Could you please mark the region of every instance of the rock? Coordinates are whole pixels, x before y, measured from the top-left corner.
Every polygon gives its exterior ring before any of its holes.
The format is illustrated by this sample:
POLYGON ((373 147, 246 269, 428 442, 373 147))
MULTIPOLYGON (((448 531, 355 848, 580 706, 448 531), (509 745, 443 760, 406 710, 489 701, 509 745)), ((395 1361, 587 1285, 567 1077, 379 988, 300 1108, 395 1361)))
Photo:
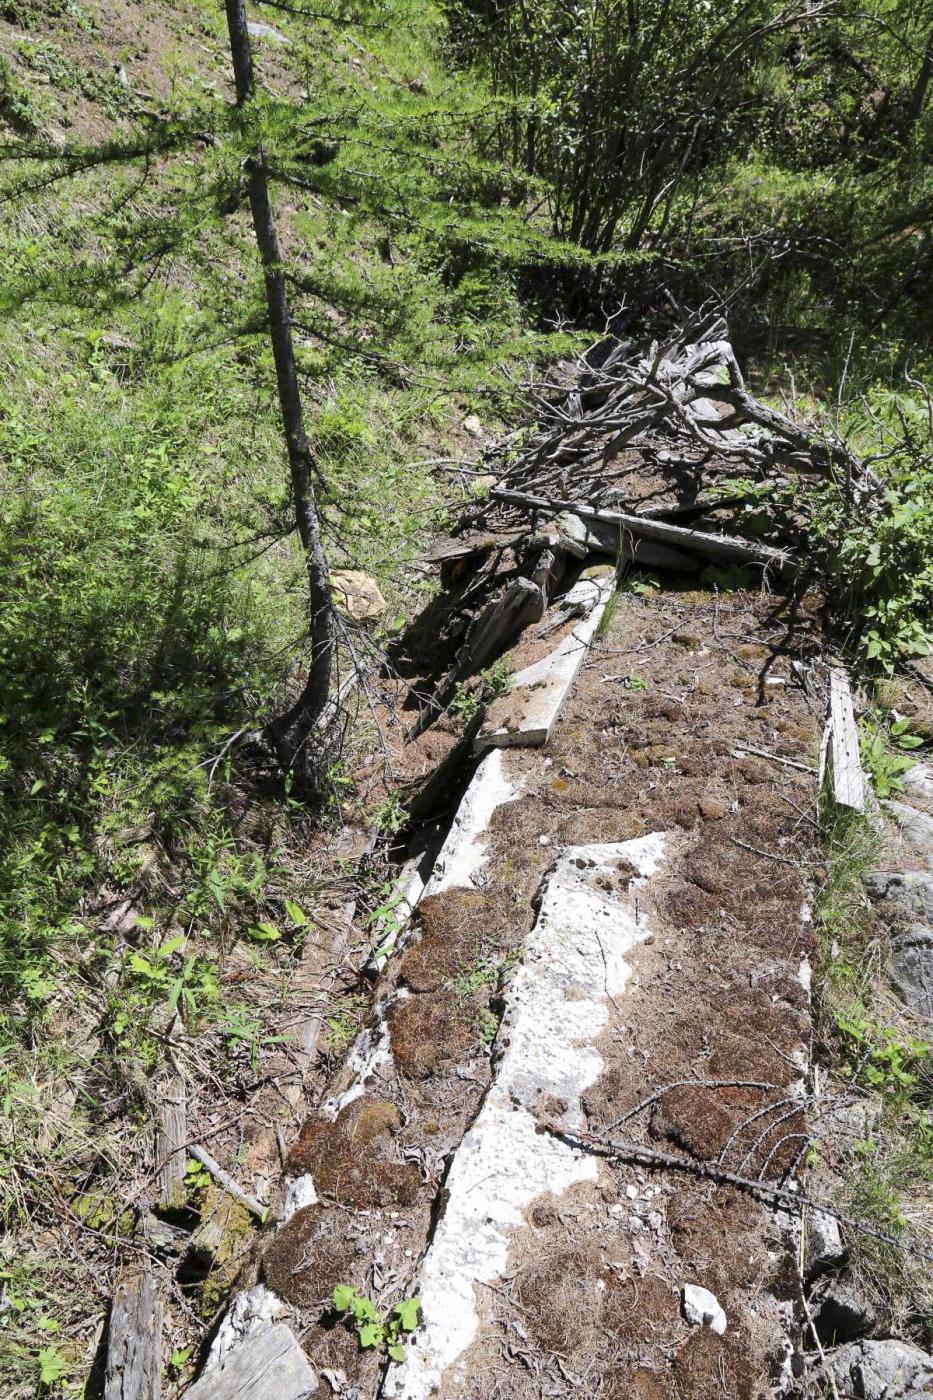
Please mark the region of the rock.
POLYGON ((726 1331, 727 1321, 725 1313, 714 1294, 701 1286, 693 1285, 684 1285, 682 1289, 682 1309, 685 1320, 692 1326, 706 1326, 719 1336, 726 1331))
POLYGON ((827 1357, 829 1368, 842 1394, 856 1397, 860 1400, 921 1400, 933 1396, 933 1357, 915 1346, 895 1340, 858 1341, 838 1348, 827 1357))
POLYGON ((918 763, 903 776, 905 792, 911 800, 918 800, 930 811, 930 804, 933 804, 933 766, 918 763))
POLYGON ((895 937, 892 944, 892 950, 888 965, 889 978, 902 1000, 911 1010, 924 1017, 933 1018, 933 927, 917 923, 906 932, 895 937))
POLYGON ((249 35, 254 38, 266 39, 276 44, 287 45, 291 43, 290 39, 280 31, 265 23, 257 21, 248 21, 247 26, 249 35))
POLYGON ((859 1339, 872 1330, 878 1323, 877 1313, 861 1286, 853 1274, 846 1272, 833 1279, 814 1314, 814 1328, 821 1342, 825 1347, 836 1346, 859 1339))
POLYGON ((479 419, 475 414, 471 414, 463 420, 463 428, 475 438, 483 438, 486 436, 485 431, 479 419))
POLYGON ((840 1266, 844 1260, 845 1254, 838 1222, 834 1217, 821 1211, 813 1211, 808 1215, 806 1238, 806 1275, 808 1280, 815 1278, 840 1266))
POLYGON ((870 898, 877 902, 887 902, 894 903, 933 924, 933 876, 920 871, 910 871, 896 872, 873 870, 863 874, 863 883, 870 898))
POLYGON ((334 570, 331 575, 332 586, 350 617, 355 621, 369 621, 384 615, 387 605, 375 580, 361 570, 334 570))
POLYGON ((888 799, 882 804, 885 810, 897 823, 904 838, 922 851, 923 855, 933 863, 933 817, 905 803, 888 799))

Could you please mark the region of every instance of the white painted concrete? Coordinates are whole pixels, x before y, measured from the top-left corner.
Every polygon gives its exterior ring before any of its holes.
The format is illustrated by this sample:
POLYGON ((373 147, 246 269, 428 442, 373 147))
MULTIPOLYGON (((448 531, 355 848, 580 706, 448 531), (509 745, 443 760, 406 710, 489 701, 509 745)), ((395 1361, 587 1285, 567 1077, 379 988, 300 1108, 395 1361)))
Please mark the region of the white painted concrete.
POLYGON ((475 742, 476 752, 483 752, 492 748, 513 746, 536 747, 547 742, 601 620, 607 603, 615 587, 615 579, 610 576, 596 579, 583 578, 563 597, 562 606, 571 617, 577 608, 584 614, 551 654, 515 674, 505 695, 492 703, 486 720, 475 742))
POLYGON ((473 887, 475 877, 485 864, 487 849, 485 837, 493 814, 499 806, 515 800, 521 795, 522 785, 507 757, 497 749, 484 756, 465 793, 421 897, 438 894, 448 889, 473 887))
POLYGON ((513 1232, 525 1225, 524 1211, 543 1193, 563 1194, 573 1183, 596 1180, 596 1160, 537 1128, 535 1111, 543 1094, 556 1096, 568 1106, 561 1121, 567 1128, 581 1124, 581 1095, 598 1076, 604 1064, 594 1044, 608 1022, 610 1003, 622 996, 631 971, 625 954, 651 930, 637 919, 634 892, 659 868, 666 838, 658 833, 624 843, 566 848, 548 882, 537 921, 526 946, 524 959, 506 992, 507 1009, 495 1049, 498 1059, 494 1080, 472 1129, 465 1135, 446 1180, 447 1203, 426 1254, 415 1288, 422 1302, 424 1322, 403 1366, 390 1369, 381 1394, 394 1400, 424 1400, 437 1393, 443 1374, 464 1356, 478 1331, 476 1285, 495 1281, 505 1269, 513 1232), (619 889, 615 871, 623 860, 639 871, 630 889, 619 889))

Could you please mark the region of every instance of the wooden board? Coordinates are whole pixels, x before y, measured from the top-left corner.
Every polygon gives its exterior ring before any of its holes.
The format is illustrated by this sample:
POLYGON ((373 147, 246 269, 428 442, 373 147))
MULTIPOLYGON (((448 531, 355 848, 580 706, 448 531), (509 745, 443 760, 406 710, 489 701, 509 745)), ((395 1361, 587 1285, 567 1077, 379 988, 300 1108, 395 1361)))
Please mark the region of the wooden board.
POLYGON ((865 782, 860 760, 858 731, 855 720, 852 696, 847 676, 840 668, 834 668, 830 674, 830 749, 832 765, 833 796, 836 804, 861 812, 865 812, 865 782))
POLYGON ((160 1400, 161 1385, 163 1307, 155 1284, 149 1272, 138 1271, 125 1274, 118 1283, 113 1300, 109 1325, 104 1395, 104 1400, 160 1400))
POLYGON ((284 1323, 262 1325, 247 1335, 227 1356, 222 1364, 212 1367, 186 1393, 186 1400, 304 1400, 318 1392, 319 1384, 317 1378, 293 1333, 284 1323))

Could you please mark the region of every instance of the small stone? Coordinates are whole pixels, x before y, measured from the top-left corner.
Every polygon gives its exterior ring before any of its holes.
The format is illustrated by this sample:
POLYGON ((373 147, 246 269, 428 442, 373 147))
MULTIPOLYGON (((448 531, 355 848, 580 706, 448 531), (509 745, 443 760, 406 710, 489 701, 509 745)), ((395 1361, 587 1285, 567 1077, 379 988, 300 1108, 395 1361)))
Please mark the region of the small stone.
POLYGON ((471 414, 466 417, 463 421, 463 426, 466 431, 476 438, 481 438, 485 437, 485 431, 477 415, 471 414))
POLYGON ((626 1195, 629 1200, 634 1200, 638 1195, 638 1187, 631 1183, 626 1186, 626 1195))
POLYGON ((538 839, 539 843, 542 847, 547 847, 550 843, 550 838, 546 835, 541 834, 538 839))
POLYGON ((727 1326, 727 1318, 718 1300, 712 1292, 698 1285, 684 1285, 682 1289, 682 1309, 685 1320, 692 1326, 707 1326, 718 1335, 723 1335, 727 1326))
POLYGON ((370 621, 384 614, 387 606, 384 598, 375 580, 361 570, 334 570, 331 575, 332 585, 349 616, 356 621, 370 621))
POLYGON ((251 37, 266 39, 276 44, 287 45, 291 42, 287 36, 272 26, 258 21, 248 21, 247 26, 248 32, 251 37))
POLYGON ((845 1254, 838 1222, 834 1217, 821 1211, 813 1211, 808 1217, 806 1244, 806 1266, 807 1278, 811 1279, 839 1267, 845 1258, 845 1254))

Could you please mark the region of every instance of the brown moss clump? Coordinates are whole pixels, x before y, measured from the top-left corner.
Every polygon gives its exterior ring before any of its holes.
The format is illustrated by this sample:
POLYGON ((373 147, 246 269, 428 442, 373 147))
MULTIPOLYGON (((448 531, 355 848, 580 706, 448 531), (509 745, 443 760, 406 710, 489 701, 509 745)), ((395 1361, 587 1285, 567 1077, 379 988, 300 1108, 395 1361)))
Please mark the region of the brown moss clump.
POLYGON ((328 1300, 336 1284, 347 1281, 352 1275, 355 1252, 347 1237, 346 1221, 317 1206, 310 1206, 296 1212, 289 1222, 273 1236, 262 1257, 262 1276, 269 1287, 287 1302, 297 1306, 308 1307, 328 1300))
POLYGON ((722 1103, 714 1090, 684 1086, 664 1095, 653 1111, 651 1121, 652 1136, 666 1138, 699 1160, 710 1160, 717 1156, 737 1124, 737 1120, 722 1103))
POLYGON ((677 929, 684 931, 696 929, 709 924, 717 918, 719 902, 710 894, 689 883, 678 882, 661 893, 658 898, 658 904, 662 917, 677 929))
POLYGON ((595 1250, 579 1248, 560 1251, 525 1267, 516 1276, 513 1293, 521 1309, 522 1321, 541 1350, 566 1356, 591 1348, 598 1327, 604 1291, 597 1286, 600 1281, 605 1282, 605 1271, 595 1250))
POLYGON ((432 992, 442 987, 454 977, 476 963, 480 955, 483 933, 483 918, 487 902, 481 893, 462 891, 450 891, 423 899, 418 911, 422 931, 420 941, 405 953, 400 965, 400 979, 415 992, 432 992))
POLYGON ((762 1227, 765 1218, 763 1209, 746 1195, 726 1187, 710 1200, 703 1197, 698 1189, 672 1196, 668 1206, 667 1217, 673 1247, 686 1266, 685 1273, 713 1291, 722 1303, 731 1291, 750 1289, 769 1275, 768 1238, 762 1227))
POLYGON ((755 1379, 750 1370, 747 1356, 706 1327, 694 1331, 678 1352, 673 1364, 675 1395, 678 1400, 752 1400, 755 1379))
POLYGON ((398 1109, 389 1102, 362 1098, 348 1105, 333 1122, 322 1118, 308 1118, 288 1158, 287 1169, 290 1174, 312 1173, 317 1192, 357 1209, 396 1203, 410 1205, 416 1197, 421 1185, 420 1173, 415 1165, 386 1160, 386 1151, 402 1124, 398 1109))
POLYGON ((434 1074, 445 1062, 463 1057, 475 1040, 468 1023, 468 1016, 452 992, 446 995, 428 994, 414 996, 395 1002, 387 1017, 393 1055, 400 1073, 412 1078, 426 1078, 434 1074))
POLYGON ((612 1334, 626 1350, 636 1349, 648 1339, 665 1348, 670 1345, 678 1324, 679 1300, 667 1283, 652 1276, 622 1280, 611 1274, 602 1310, 602 1323, 607 1332, 612 1334))

